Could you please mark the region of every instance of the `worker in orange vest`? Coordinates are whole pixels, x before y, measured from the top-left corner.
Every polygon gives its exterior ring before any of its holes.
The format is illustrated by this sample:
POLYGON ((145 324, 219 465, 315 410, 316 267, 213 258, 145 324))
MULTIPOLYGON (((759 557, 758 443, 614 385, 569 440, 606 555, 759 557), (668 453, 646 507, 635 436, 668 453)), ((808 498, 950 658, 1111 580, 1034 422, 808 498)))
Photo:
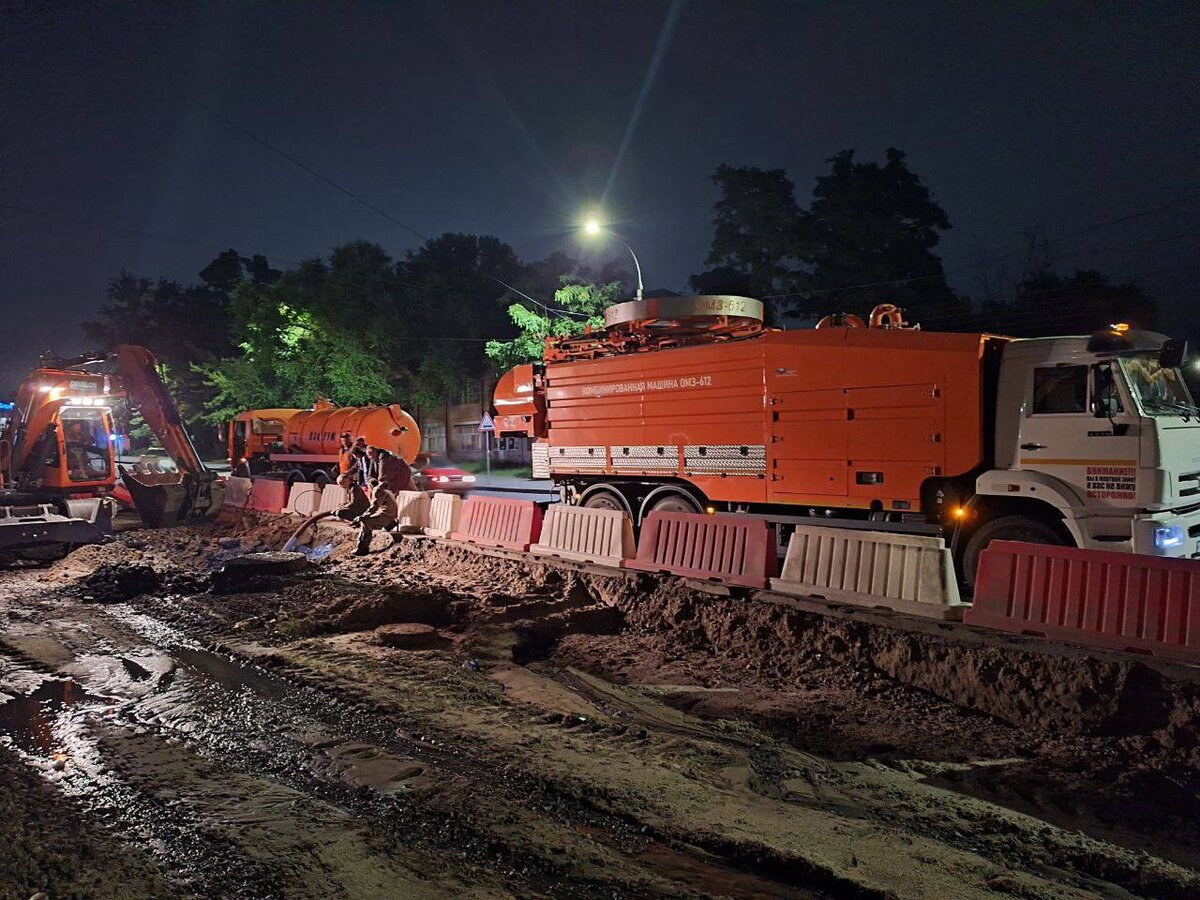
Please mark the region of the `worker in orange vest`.
POLYGON ((343 432, 340 437, 340 444, 338 454, 338 472, 339 476, 349 473, 355 465, 351 455, 353 448, 352 435, 348 432, 343 432))

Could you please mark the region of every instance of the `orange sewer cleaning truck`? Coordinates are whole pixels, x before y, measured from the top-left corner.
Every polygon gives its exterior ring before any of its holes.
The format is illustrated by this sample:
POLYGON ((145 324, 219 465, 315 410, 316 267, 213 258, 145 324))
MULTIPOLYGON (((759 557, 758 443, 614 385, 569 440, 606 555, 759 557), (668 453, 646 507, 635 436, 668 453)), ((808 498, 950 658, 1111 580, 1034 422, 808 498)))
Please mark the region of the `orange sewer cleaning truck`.
POLYGON ((229 424, 229 450, 231 466, 235 475, 268 474, 286 478, 289 484, 298 482, 331 483, 337 476, 338 452, 341 433, 349 432, 355 438, 362 437, 371 445, 388 450, 411 464, 419 451, 421 438, 417 423, 399 404, 361 407, 339 407, 327 400, 318 399, 313 408, 308 410, 286 408, 251 410, 238 414, 229 424))
POLYGON ((878 306, 867 322, 855 316, 827 316, 814 329, 763 329, 761 302, 738 296, 648 298, 608 308, 604 332, 547 341, 544 363, 520 366, 502 376, 494 393, 497 433, 533 438, 535 470, 555 481, 566 503, 623 510, 638 524, 652 510, 729 511, 765 517, 776 524, 781 537, 798 523, 945 535, 968 582, 982 548, 996 538, 1175 556, 1200 556, 1200 415, 1180 374, 1185 348, 1163 336, 1118 325, 1092 335, 1017 339, 979 333, 935 333, 908 326, 894 305, 878 306))

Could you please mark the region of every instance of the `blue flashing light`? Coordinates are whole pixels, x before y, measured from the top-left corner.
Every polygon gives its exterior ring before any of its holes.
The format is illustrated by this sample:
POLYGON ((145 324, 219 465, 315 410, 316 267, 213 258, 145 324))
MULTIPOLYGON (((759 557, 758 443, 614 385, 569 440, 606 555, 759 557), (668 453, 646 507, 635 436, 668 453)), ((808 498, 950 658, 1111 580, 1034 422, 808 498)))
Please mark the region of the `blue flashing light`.
POLYGON ((1178 525, 1156 526, 1154 534, 1155 545, 1157 549, 1163 550, 1181 546, 1184 540, 1184 535, 1182 526, 1178 525))

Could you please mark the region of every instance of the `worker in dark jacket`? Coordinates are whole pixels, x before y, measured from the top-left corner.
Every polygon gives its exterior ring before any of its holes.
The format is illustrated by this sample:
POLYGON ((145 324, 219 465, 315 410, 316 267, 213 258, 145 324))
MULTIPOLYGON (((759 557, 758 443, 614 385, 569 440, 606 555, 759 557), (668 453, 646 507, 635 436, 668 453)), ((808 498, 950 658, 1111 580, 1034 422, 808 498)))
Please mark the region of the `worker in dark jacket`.
POLYGON ((369 460, 365 448, 359 448, 356 444, 350 452, 350 457, 351 467, 349 471, 355 483, 364 488, 368 485, 369 475, 369 460))
POLYGON ((365 490, 368 486, 370 477, 369 468, 369 460, 367 455, 368 447, 366 439, 360 435, 354 442, 353 457, 358 467, 358 471, 357 476, 360 484, 365 490))
POLYGON ((346 501, 333 514, 338 518, 348 522, 352 522, 367 511, 371 504, 363 487, 357 483, 352 472, 348 471, 339 476, 337 484, 346 492, 346 501))
POLYGON ((376 447, 369 447, 368 452, 371 463, 370 473, 373 478, 387 482, 393 491, 411 491, 415 490, 410 467, 403 459, 386 450, 376 447))
POLYGON ((398 507, 396 498, 385 481, 374 480, 372 484, 372 503, 365 513, 353 521, 359 526, 358 541, 354 555, 362 556, 368 554, 374 530, 380 528, 391 528, 398 520, 398 507))

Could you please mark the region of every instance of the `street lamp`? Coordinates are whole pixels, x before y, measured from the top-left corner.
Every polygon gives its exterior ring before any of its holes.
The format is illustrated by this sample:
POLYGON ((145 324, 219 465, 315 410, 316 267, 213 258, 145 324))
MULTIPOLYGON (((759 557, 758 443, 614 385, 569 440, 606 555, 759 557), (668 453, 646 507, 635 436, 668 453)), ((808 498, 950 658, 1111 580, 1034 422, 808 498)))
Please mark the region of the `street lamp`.
POLYGON ((616 240, 628 250, 634 262, 637 279, 637 288, 636 299, 640 302, 643 298, 644 288, 640 263, 632 247, 622 238, 610 229, 605 227, 596 216, 592 216, 586 220, 583 227, 586 235, 591 236, 597 236, 602 234, 607 234, 616 240))

